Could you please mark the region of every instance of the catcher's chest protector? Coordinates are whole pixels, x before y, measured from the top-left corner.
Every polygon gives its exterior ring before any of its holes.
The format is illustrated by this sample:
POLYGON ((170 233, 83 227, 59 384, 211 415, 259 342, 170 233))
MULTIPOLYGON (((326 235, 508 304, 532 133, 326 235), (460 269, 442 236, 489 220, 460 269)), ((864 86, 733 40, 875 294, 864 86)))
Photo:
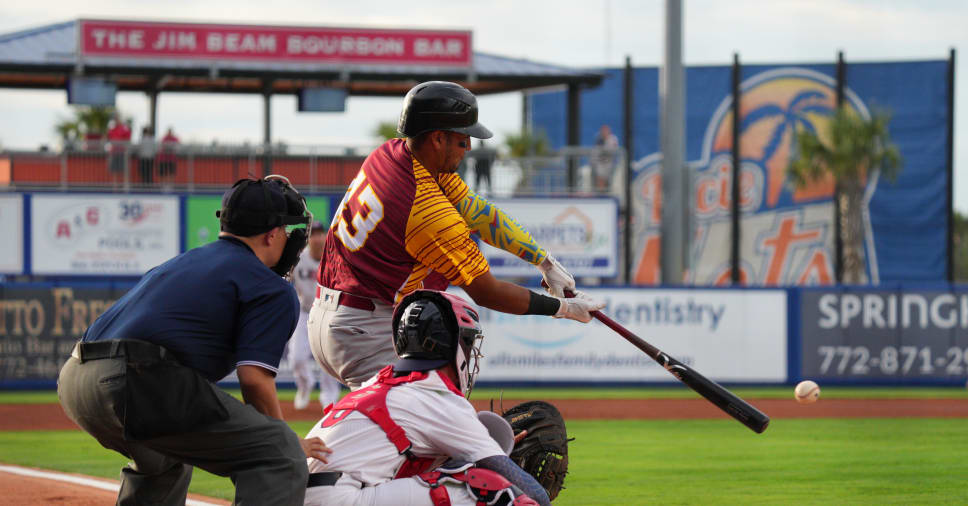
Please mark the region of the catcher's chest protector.
POLYGON ((436 459, 429 457, 418 457, 411 452, 412 444, 401 427, 390 417, 386 404, 386 397, 392 387, 402 384, 422 380, 428 377, 428 372, 413 372, 409 375, 393 378, 392 366, 388 366, 380 371, 377 382, 370 386, 350 393, 334 405, 330 405, 324 413, 322 427, 329 427, 339 422, 355 410, 365 415, 382 429, 391 443, 395 446, 400 455, 404 455, 407 459, 396 473, 394 479, 412 477, 427 471, 436 459))

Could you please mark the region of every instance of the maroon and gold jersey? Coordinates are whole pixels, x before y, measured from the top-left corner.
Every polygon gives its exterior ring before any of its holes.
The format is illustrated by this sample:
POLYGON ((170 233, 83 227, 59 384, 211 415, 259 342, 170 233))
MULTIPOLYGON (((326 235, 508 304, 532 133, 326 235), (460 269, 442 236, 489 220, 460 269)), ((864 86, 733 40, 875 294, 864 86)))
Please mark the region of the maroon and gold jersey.
POLYGON ((472 239, 466 222, 453 204, 467 197, 468 189, 457 174, 441 174, 438 181, 414 158, 403 139, 393 139, 385 143, 368 156, 337 209, 326 239, 324 254, 317 280, 323 286, 392 304, 410 292, 424 287, 424 280, 434 270, 452 284, 467 285, 490 268, 472 239))

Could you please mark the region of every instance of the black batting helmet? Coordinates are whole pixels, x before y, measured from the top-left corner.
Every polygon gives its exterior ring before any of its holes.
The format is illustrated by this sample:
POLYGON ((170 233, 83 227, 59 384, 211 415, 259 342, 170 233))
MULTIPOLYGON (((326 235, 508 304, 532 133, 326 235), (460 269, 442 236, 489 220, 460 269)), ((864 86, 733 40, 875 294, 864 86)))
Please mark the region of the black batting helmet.
POLYGON ((493 136, 492 132, 478 122, 478 109, 476 97, 467 89, 455 83, 442 81, 429 81, 414 86, 406 95, 397 128, 398 132, 408 137, 412 138, 424 133, 436 130, 452 131, 487 140, 493 136))

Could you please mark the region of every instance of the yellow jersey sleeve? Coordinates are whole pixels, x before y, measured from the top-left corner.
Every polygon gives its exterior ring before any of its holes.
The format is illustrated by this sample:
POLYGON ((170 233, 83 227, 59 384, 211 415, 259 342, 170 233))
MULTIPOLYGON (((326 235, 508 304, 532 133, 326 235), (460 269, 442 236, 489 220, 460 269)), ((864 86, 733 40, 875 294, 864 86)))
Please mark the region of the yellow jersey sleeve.
POLYGON ((441 190, 447 198, 455 207, 467 197, 469 190, 466 184, 457 173, 438 175, 438 182, 441 190))
POLYGON ((482 197, 469 190, 464 182, 455 174, 447 174, 454 177, 441 181, 441 186, 471 231, 478 233, 485 243, 508 252, 534 265, 540 264, 548 255, 547 251, 538 245, 534 238, 522 227, 499 208, 482 197), (451 180, 456 178, 457 182, 451 180))
MULTIPOLYGON (((407 252, 421 264, 441 274, 450 282, 457 285, 466 285, 489 270, 489 266, 474 241, 470 239, 467 224, 444 193, 442 187, 415 158, 413 166, 416 183, 416 190, 414 200, 406 226, 405 245, 407 252)), ((408 283, 419 281, 412 278, 408 283)))

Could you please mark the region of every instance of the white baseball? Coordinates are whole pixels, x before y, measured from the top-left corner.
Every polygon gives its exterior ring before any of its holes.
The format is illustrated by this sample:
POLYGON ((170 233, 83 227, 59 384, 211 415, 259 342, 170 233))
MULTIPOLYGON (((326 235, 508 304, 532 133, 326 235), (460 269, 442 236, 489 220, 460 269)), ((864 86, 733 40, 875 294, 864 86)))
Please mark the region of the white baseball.
POLYGON ((813 381, 807 380, 799 383, 795 389, 795 399, 802 404, 807 404, 815 402, 819 398, 820 392, 820 387, 813 381))

